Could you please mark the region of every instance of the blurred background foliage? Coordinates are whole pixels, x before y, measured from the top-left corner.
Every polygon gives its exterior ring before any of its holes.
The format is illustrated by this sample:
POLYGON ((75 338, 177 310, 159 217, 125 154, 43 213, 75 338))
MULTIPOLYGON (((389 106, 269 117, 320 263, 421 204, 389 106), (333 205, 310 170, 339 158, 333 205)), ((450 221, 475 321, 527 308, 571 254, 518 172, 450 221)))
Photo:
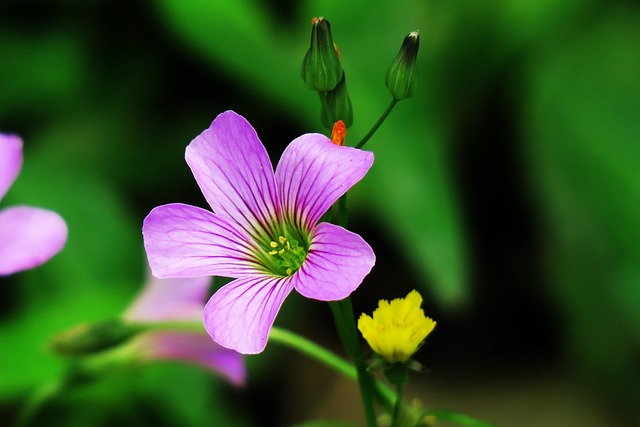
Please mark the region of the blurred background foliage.
MULTIPOLYGON (((0 5, 0 129, 23 136, 25 157, 22 173, 1 204, 34 204, 56 210, 69 222, 69 240, 63 252, 41 268, 0 280, 0 419, 12 420, 35 387, 55 379, 66 364, 46 350, 50 335, 78 323, 118 316, 144 281, 145 260, 140 231, 142 219, 155 205, 178 201, 206 206, 183 159, 184 147, 222 111, 233 108, 252 123, 275 161, 288 142, 304 132, 321 131, 318 99, 300 80, 300 63, 308 46, 311 17, 326 16, 341 54, 356 119, 346 142, 355 145, 391 101, 383 86, 384 73, 408 31, 421 30, 418 96, 400 103, 366 148, 376 153, 374 168, 350 194, 351 227, 365 236, 378 255, 378 266, 354 296, 357 309, 370 312, 379 298, 395 298, 416 287, 425 295, 425 311, 440 323, 418 358, 432 371, 414 391, 427 405, 444 405, 507 426, 544 426, 638 425, 640 401, 640 9, 635 1, 574 0, 474 1, 467 0, 326 1, 82 1, 1 0, 0 5)), ((324 370, 272 345, 263 355, 249 358, 249 388, 239 391, 195 368, 168 363, 135 370, 57 397, 39 414, 37 425, 282 425, 302 423, 313 415, 341 418, 322 405, 332 399, 324 370)), ((325 306, 293 297, 276 322, 338 349, 331 319, 325 306)), ((347 404, 347 421, 360 419, 347 404)), ((356 400, 355 387, 346 399, 356 400)))

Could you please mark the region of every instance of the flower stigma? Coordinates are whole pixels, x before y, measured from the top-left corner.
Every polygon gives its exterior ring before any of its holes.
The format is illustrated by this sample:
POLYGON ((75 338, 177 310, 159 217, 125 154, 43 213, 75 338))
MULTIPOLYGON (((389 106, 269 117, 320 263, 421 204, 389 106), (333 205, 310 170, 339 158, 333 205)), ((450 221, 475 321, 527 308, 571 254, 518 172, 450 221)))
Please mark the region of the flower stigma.
POLYGON ((339 146, 343 146, 346 135, 347 130, 343 120, 339 120, 333 124, 333 128, 331 134, 331 141, 335 144, 339 146))

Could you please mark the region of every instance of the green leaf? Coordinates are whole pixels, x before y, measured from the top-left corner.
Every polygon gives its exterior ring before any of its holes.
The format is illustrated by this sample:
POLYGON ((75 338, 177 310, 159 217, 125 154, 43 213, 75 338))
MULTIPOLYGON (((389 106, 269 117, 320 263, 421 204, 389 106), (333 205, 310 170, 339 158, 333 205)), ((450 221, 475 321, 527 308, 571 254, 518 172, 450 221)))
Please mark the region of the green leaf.
POLYGON ((0 383, 0 394, 16 392, 53 377, 60 370, 60 361, 47 351, 47 343, 52 335, 80 323, 93 320, 102 320, 118 316, 128 303, 137 288, 141 285, 143 255, 140 224, 132 218, 125 203, 109 184, 92 174, 67 162, 67 154, 56 143, 39 145, 37 140, 24 141, 27 153, 22 171, 2 205, 23 204, 38 206, 56 211, 66 220, 69 231, 68 240, 63 250, 43 266, 16 276, 15 293, 22 295, 11 313, 0 325, 0 345, 11 350, 0 352, 0 364, 3 374, 0 383), (40 150, 30 149, 37 146, 40 150))
POLYGON ((0 29, 0 50, 3 56, 0 78, 2 85, 0 92, 0 114, 13 113, 19 109, 28 109, 32 113, 49 109, 60 108, 60 104, 80 94, 84 80, 80 41, 67 32, 62 32, 40 38, 21 38, 0 29))
POLYGON ((545 218, 541 226, 546 232, 547 255, 553 280, 550 290, 556 295, 565 318, 564 326, 568 336, 568 345, 579 366, 589 369, 603 384, 640 402, 637 386, 640 375, 637 365, 635 348, 640 336, 640 293, 637 286, 640 281, 640 123, 640 58, 632 52, 640 51, 640 29, 637 25, 639 14, 619 11, 600 17, 597 24, 580 36, 556 41, 530 65, 527 74, 532 78, 527 101, 528 156, 532 170, 532 183, 545 218))

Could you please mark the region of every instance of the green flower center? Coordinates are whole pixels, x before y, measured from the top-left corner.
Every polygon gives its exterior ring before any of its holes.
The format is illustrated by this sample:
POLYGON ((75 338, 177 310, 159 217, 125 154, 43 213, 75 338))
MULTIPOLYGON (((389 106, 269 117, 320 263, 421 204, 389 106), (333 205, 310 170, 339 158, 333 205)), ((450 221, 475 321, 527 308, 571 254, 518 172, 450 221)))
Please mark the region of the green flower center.
POLYGON ((276 267, 273 271, 284 276, 289 276, 299 269, 306 257, 306 251, 296 239, 288 239, 281 234, 276 241, 270 241, 267 253, 271 256, 272 266, 276 267))

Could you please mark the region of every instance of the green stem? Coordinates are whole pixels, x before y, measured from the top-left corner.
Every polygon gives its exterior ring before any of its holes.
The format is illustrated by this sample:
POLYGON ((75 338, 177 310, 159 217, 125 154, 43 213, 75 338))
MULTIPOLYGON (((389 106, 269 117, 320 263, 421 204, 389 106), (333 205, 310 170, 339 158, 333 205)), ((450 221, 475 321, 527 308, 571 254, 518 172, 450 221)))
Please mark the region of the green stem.
POLYGON ((394 407, 393 411, 391 427, 395 427, 397 426, 400 410, 402 398, 402 382, 398 382, 396 385, 396 395, 394 407))
POLYGON ((311 358, 333 369, 339 373, 353 380, 357 380, 357 372, 353 365, 349 363, 332 352, 309 340, 296 334, 274 326, 271 330, 269 338, 270 342, 275 342, 290 347, 311 358))
POLYGON ((455 423, 462 426, 471 427, 496 427, 495 425, 487 422, 482 421, 466 415, 442 409, 433 409, 423 413, 423 417, 432 417, 437 420, 442 421, 447 421, 455 423))
POLYGON ((151 321, 149 322, 132 322, 131 326, 139 329, 140 332, 165 331, 179 331, 199 333, 204 333, 205 331, 202 321, 151 321))
POLYGON ((378 129, 380 126, 386 119, 397 103, 398 101, 394 98, 390 104, 374 125, 371 129, 355 147, 356 148, 362 148, 365 144, 378 129))
MULTIPOLYGON (((270 334, 270 341, 286 346, 319 362, 352 380, 357 380, 357 371, 352 364, 332 352, 309 340, 292 332, 277 327, 273 327, 270 334)), ((392 391, 389 387, 375 380, 374 386, 375 397, 382 404, 390 408, 393 406, 393 425, 397 424, 402 408, 402 384, 396 384, 396 392, 392 391)), ((417 418, 432 417, 437 420, 451 422, 468 427, 497 427, 494 425, 469 416, 441 409, 433 409, 424 412, 417 418)), ((406 411, 414 411, 411 407, 404 406, 406 411)))
MULTIPOLYGON (((363 357, 352 304, 351 299, 348 297, 340 301, 334 302, 329 302, 338 330, 343 345, 348 355, 354 364, 356 369, 358 382, 368 427, 377 427, 377 422, 373 402, 374 387, 373 383, 373 379, 368 371, 363 357)), ((346 194, 344 194, 333 207, 337 207, 337 213, 336 217, 338 225, 347 228, 348 218, 346 200, 346 194)))
POLYGON ((343 322, 347 337, 347 342, 343 343, 347 352, 355 366, 357 373, 357 377, 368 426, 373 427, 377 427, 377 422, 373 404, 373 379, 367 369, 360 345, 353 308, 352 306, 351 299, 348 297, 338 302, 342 308, 343 322))
POLYGON ((46 403, 50 400, 57 394, 63 390, 64 386, 63 382, 59 381, 54 381, 43 385, 34 392, 24 406, 18 415, 16 426, 21 427, 29 425, 31 422, 46 403))
MULTIPOLYGON (((286 346, 303 354, 314 360, 323 364, 350 379, 357 380, 358 376, 356 368, 350 363, 334 353, 309 340, 306 338, 289 331, 273 326, 270 335, 270 342, 274 342, 286 346)), ((395 393, 385 385, 375 381, 375 394, 377 399, 384 405, 391 407, 396 397, 395 393)))

